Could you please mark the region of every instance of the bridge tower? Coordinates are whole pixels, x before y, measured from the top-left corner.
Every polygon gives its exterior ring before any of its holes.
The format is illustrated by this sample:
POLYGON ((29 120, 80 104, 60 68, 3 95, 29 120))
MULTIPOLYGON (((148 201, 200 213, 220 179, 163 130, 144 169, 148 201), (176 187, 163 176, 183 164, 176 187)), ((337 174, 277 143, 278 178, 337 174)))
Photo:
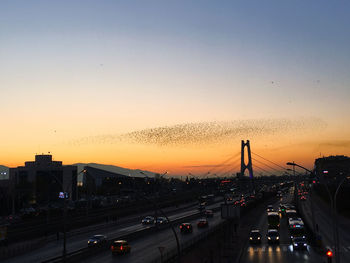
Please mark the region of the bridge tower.
POLYGON ((241 172, 240 174, 242 178, 244 175, 245 170, 248 169, 249 173, 249 177, 251 182, 251 186, 252 192, 255 192, 253 180, 253 172, 251 154, 250 141, 244 142, 244 140, 242 140, 241 143, 241 172), (245 158, 245 148, 247 148, 248 158, 248 162, 246 165, 245 158))

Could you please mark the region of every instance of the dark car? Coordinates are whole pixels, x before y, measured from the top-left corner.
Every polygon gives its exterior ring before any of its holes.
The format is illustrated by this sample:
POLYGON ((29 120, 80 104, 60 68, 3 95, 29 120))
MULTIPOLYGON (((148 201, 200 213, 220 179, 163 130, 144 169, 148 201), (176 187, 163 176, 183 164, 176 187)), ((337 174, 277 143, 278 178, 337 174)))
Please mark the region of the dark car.
POLYGON ((153 224, 155 221, 153 216, 146 216, 146 217, 142 219, 142 224, 153 224))
POLYGON ((279 232, 275 229, 269 229, 267 233, 267 237, 268 243, 279 243, 279 232))
POLYGON ((190 223, 183 223, 180 225, 180 229, 181 233, 192 233, 193 229, 192 228, 192 224, 190 223))
POLYGON ((205 216, 208 217, 213 217, 214 215, 213 211, 211 210, 206 210, 205 212, 205 216))
POLYGON ((300 249, 302 250, 307 249, 307 245, 306 238, 302 236, 298 237, 294 237, 292 240, 292 244, 294 249, 300 249))
POLYGON ((268 205, 267 210, 267 212, 274 212, 274 209, 272 205, 268 205))
POLYGON ((112 243, 111 248, 112 254, 123 254, 130 253, 131 247, 126 240, 117 240, 112 243))
POLYGON ((207 219, 200 219, 197 224, 198 228, 201 228, 208 227, 208 223, 207 219))
POLYGON ((168 223, 168 220, 164 217, 157 217, 156 222, 156 223, 162 225, 160 224, 164 224, 168 223))
POLYGON ((88 247, 99 246, 103 246, 107 244, 107 237, 103 235, 95 235, 89 239, 88 242, 88 247))
POLYGON ((261 236, 260 231, 255 229, 256 230, 251 230, 250 234, 249 241, 251 244, 257 244, 261 243, 261 236))

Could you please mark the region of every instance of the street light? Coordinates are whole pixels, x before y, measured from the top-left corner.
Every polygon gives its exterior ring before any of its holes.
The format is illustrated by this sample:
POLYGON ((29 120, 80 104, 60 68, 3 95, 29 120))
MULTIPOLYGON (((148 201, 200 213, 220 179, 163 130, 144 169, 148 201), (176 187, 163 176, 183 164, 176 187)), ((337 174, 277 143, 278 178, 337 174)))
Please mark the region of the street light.
POLYGON ((312 173, 312 171, 302 166, 297 164, 293 161, 294 162, 288 162, 285 164, 292 166, 293 166, 293 168, 296 166, 301 168, 310 173, 312 173))
POLYGON ((337 210, 337 205, 336 207, 337 200, 337 196, 341 186, 347 179, 350 179, 350 176, 347 176, 342 179, 337 187, 337 188, 334 195, 334 211, 335 221, 336 239, 336 249, 337 247, 336 262, 339 263, 340 261, 340 255, 339 242, 340 244, 339 237, 338 221, 337 210))
MULTIPOLYGON (((310 195, 311 213, 312 218, 313 232, 315 233, 316 226, 315 221, 314 210, 314 206, 312 198, 312 187, 311 185, 310 191, 310 195)), ((305 170, 305 171, 310 173, 311 175, 312 173, 312 171, 298 164, 297 165, 294 161, 292 162, 287 162, 286 165, 293 166, 293 173, 295 177, 295 167, 298 167, 305 170)), ((298 185, 297 186, 298 188, 298 185)))
MULTIPOLYGON (((176 232, 173 225, 168 217, 160 207, 158 207, 157 203, 153 200, 146 198, 148 197, 142 196, 141 197, 148 201, 152 202, 155 208, 155 213, 156 215, 158 209, 161 213, 167 220, 170 225, 171 228, 176 240, 178 256, 178 262, 181 262, 181 258, 180 257, 181 253, 179 240, 176 232)), ((139 172, 147 177, 147 175, 142 171, 139 172)), ((157 222, 156 220, 156 224, 157 226, 157 222)), ((164 174, 165 175, 167 172, 164 174)))

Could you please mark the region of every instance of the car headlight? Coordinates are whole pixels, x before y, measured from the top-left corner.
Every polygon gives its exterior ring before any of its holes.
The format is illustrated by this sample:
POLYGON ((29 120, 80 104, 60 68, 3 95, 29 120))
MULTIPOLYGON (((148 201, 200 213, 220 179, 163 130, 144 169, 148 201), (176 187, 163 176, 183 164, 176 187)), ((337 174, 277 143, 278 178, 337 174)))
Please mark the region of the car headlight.
POLYGON ((268 237, 268 240, 271 240, 271 237, 268 237))
POLYGON ((250 241, 251 240, 254 238, 250 237, 250 241))
POLYGON ((302 245, 307 246, 307 244, 305 243, 302 245))
POLYGON ((98 243, 96 242, 98 241, 94 241, 94 244, 98 243))
POLYGON ((279 240, 279 237, 276 237, 277 240, 279 240))
POLYGON ((260 237, 258 237, 258 240, 260 240, 260 237))
POLYGON ((295 244, 295 246, 298 246, 298 244, 295 244))

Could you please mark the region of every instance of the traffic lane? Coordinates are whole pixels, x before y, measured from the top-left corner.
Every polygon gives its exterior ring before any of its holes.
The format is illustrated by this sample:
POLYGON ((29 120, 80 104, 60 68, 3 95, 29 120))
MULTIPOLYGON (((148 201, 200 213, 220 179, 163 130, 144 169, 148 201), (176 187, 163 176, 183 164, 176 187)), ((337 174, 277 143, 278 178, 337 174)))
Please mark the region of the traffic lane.
MULTIPOLYGON (((60 241, 51 242, 40 248, 40 250, 35 250, 29 253, 12 258, 3 261, 1 262, 7 263, 26 262, 31 263, 35 263, 40 262, 44 260, 62 255, 63 247, 63 239, 58 240, 60 241)), ((83 234, 78 237, 74 237, 67 240, 67 253, 75 251, 79 249, 87 247, 87 243, 88 239, 95 234, 102 234, 108 236, 111 232, 105 230, 99 233, 89 234, 83 234)), ((135 225, 127 226, 113 231, 116 235, 122 235, 139 230, 145 228, 145 227, 140 224, 135 225)))
MULTIPOLYGON (((100 234, 105 235, 108 237, 120 236, 146 228, 152 227, 151 226, 143 225, 139 222, 133 222, 131 223, 127 223, 123 225, 119 225, 98 231, 92 231, 89 233, 84 233, 68 238, 66 244, 67 253, 71 252, 87 247, 87 240, 92 236, 96 234, 100 234)), ((2 262, 8 263, 23 262, 36 263, 44 260, 62 255, 63 246, 63 242, 62 238, 57 241, 49 242, 43 247, 37 250, 27 253, 23 255, 8 259, 2 262)), ((185 211, 182 211, 168 217, 170 220, 174 220, 180 217, 188 216, 198 212, 197 207, 193 208, 193 207, 185 211)), ((214 208, 218 206, 218 204, 213 204, 207 207, 214 208)))
MULTIPOLYGON (((175 253, 177 247, 175 238, 173 233, 171 229, 164 229, 141 238, 134 240, 130 243, 132 248, 131 249, 131 253, 126 255, 113 256, 110 250, 99 254, 94 257, 90 257, 89 259, 85 259, 84 262, 127 262, 137 262, 151 262, 159 258, 160 254, 159 247, 164 247, 164 254, 165 254, 171 251, 175 253)), ((219 213, 215 213, 214 217, 208 219, 209 224, 208 228, 199 229, 197 226, 198 219, 189 221, 193 227, 193 232, 188 234, 183 234, 180 232, 179 225, 175 226, 175 230, 179 239, 180 244, 184 244, 197 236, 222 222, 222 220, 219 213)))
MULTIPOLYGON (((267 262, 288 262, 292 263, 297 262, 305 262, 316 263, 322 262, 322 258, 312 247, 308 246, 307 250, 304 251, 300 250, 295 251, 292 247, 288 228, 288 223, 286 218, 281 218, 279 231, 280 235, 280 244, 273 245, 268 243, 266 235, 268 227, 267 222, 267 214, 266 214, 260 218, 256 225, 261 232, 262 238, 261 244, 257 245, 248 245, 242 257, 241 262, 245 262, 249 263, 252 262, 256 263, 267 262)), ((291 202, 293 196, 289 195, 280 201, 273 204, 273 205, 276 210, 280 202, 287 203, 291 202)))

